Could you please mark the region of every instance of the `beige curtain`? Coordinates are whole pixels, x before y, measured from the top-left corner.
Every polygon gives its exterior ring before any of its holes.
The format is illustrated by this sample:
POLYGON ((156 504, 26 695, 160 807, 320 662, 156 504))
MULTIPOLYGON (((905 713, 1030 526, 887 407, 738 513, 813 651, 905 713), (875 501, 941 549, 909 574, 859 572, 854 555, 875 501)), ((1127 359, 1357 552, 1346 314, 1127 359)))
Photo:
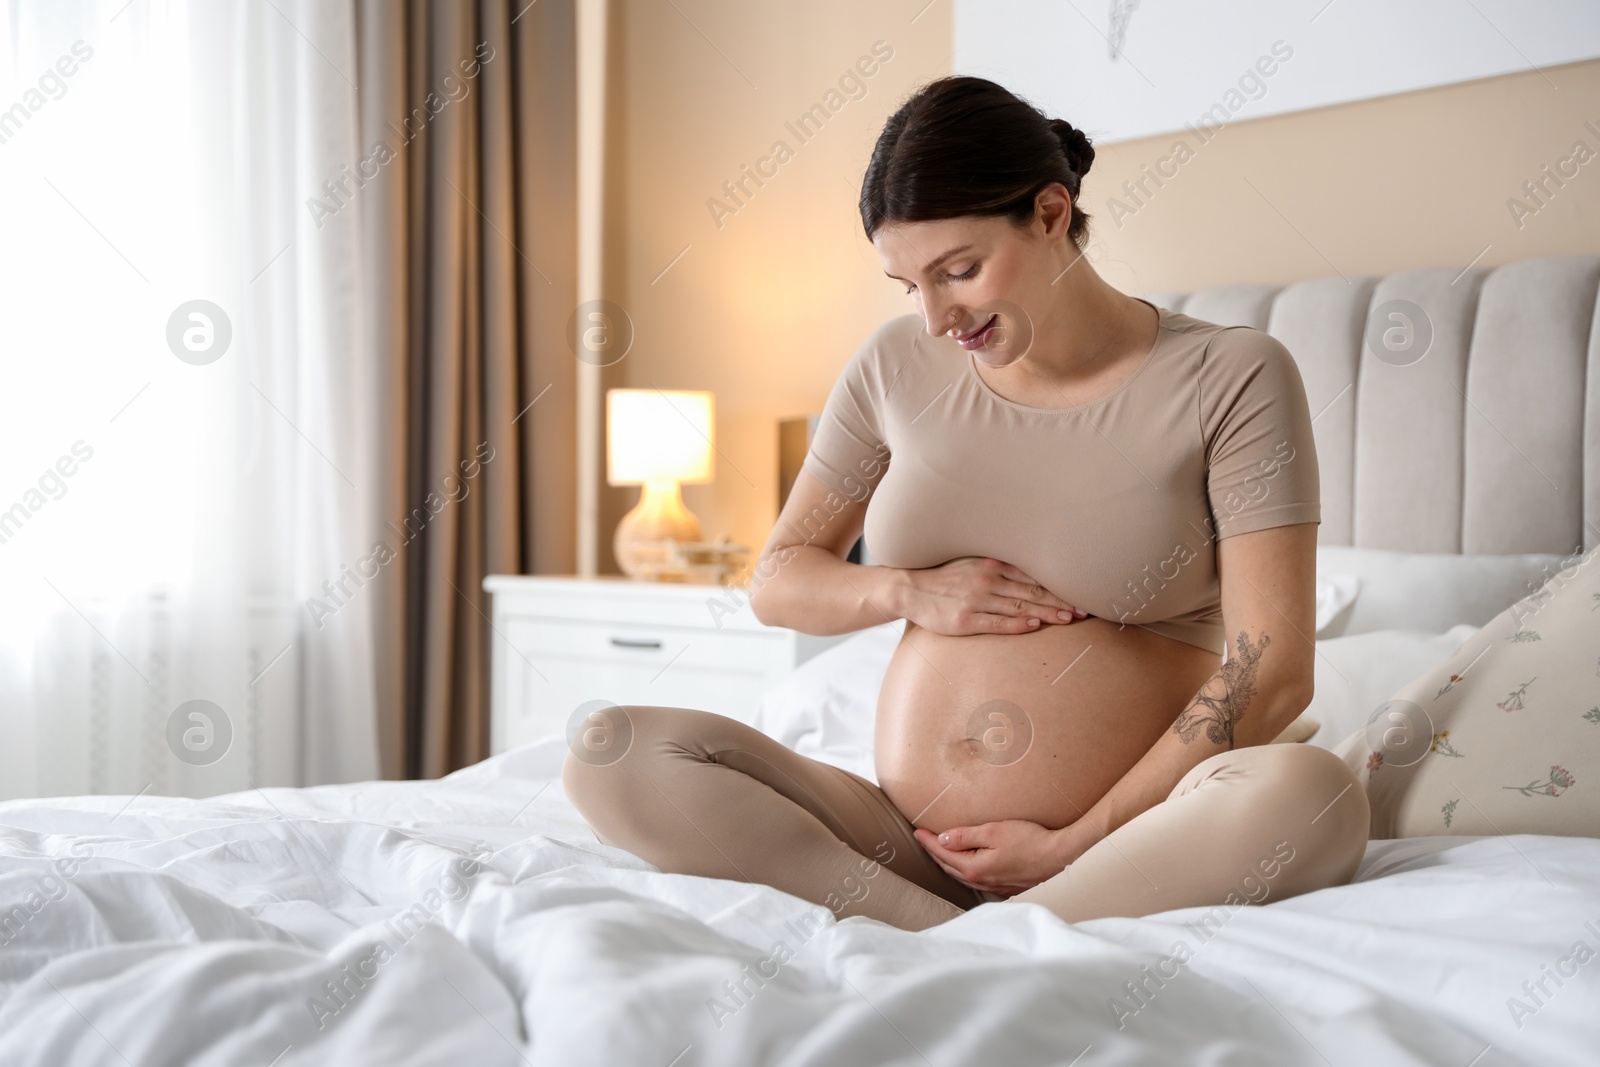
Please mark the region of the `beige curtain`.
POLYGON ((436 777, 489 755, 489 655, 496 635, 482 581, 490 573, 571 573, 574 556, 574 361, 562 337, 575 302, 574 27, 571 0, 358 0, 357 93, 362 151, 342 190, 361 212, 369 342, 380 353, 378 535, 397 555, 375 578, 377 687, 382 774, 388 777, 436 777))

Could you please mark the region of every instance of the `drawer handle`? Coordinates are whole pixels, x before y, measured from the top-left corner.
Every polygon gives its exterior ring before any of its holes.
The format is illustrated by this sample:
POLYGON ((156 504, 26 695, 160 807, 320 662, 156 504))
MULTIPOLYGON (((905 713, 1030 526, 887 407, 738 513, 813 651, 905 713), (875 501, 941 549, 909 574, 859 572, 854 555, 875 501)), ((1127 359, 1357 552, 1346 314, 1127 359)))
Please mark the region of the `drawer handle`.
POLYGON ((635 648, 662 648, 662 641, 658 639, 630 639, 613 636, 609 639, 614 646, 635 648))

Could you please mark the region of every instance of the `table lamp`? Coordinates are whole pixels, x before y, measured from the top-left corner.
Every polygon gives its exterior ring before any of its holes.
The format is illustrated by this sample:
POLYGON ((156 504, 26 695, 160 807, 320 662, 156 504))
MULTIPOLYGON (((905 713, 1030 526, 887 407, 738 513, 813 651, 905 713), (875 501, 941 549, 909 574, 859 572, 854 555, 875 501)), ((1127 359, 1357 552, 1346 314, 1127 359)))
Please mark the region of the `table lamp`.
POLYGON ((703 536, 699 520, 685 507, 680 492, 680 484, 712 482, 713 397, 710 392, 643 389, 613 389, 607 391, 607 421, 608 485, 641 485, 640 501, 619 523, 614 538, 614 554, 621 571, 633 577, 649 577, 664 558, 664 541, 699 542, 703 536))

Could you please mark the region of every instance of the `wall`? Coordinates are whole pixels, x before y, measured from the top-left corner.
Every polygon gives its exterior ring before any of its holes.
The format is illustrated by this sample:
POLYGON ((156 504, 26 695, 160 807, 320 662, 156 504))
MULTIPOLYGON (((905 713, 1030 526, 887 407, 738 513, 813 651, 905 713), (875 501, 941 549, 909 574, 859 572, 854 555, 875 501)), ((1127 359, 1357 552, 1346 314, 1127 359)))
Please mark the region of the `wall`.
MULTIPOLYGON (((723 533, 759 552, 777 512, 776 421, 818 410, 842 365, 875 325, 912 308, 861 232, 856 202, 862 171, 884 119, 915 86, 950 72, 950 5, 923 0, 862 4, 845 0, 778 6, 715 0, 681 0, 674 4, 619 4, 614 8, 606 256, 606 291, 634 320, 637 341, 627 357, 605 371, 605 388, 711 389, 717 397, 715 483, 684 487, 684 499, 711 539, 723 533), (825 96, 879 40, 892 57, 877 64, 859 99, 825 96), (768 162, 762 186, 747 179, 737 205, 722 188, 770 155, 781 140, 793 155, 768 162), (787 126, 818 102, 838 109, 804 141, 787 126), (726 204, 727 214, 707 207, 713 197, 726 204)), ((610 541, 620 517, 639 499, 636 486, 601 489, 599 570, 615 574, 610 541)))
MULTIPOLYGON (((776 519, 776 420, 819 410, 840 368, 874 325, 912 308, 860 231, 854 203, 866 158, 883 120, 914 86, 950 71, 951 27, 947 4, 854 5, 835 0, 781 13, 723 0, 623 6, 616 24, 606 285, 637 323, 636 349, 607 373, 606 386, 712 389, 718 398, 716 482, 683 490, 710 538, 724 532, 758 552, 776 519), (784 125, 816 102, 880 38, 894 48, 893 58, 804 145, 784 125), (795 153, 733 213, 715 221, 705 203, 778 141, 786 140, 795 153)), ((1519 227, 1505 203, 1582 141, 1600 150, 1600 60, 1231 124, 1193 152, 1162 187, 1136 205, 1120 188, 1172 150, 1172 135, 1108 146, 1085 183, 1085 206, 1094 217, 1091 261, 1114 284, 1128 292, 1183 291, 1236 281, 1286 282, 1327 275, 1379 274, 1426 265, 1491 265, 1541 255, 1600 251, 1600 160, 1586 165, 1519 227), (1116 194, 1133 210, 1118 222, 1108 199, 1116 194)), ((600 570, 615 573, 609 538, 638 489, 602 489, 600 570)))
POLYGON ((948 0, 954 6, 954 70, 995 79, 1049 111, 1070 112, 1074 124, 1105 144, 1181 130, 1210 113, 1219 121, 1283 114, 1600 58, 1600 7, 1591 0, 1540 0, 1532 9, 1526 0, 1347 0, 1286 3, 1281 0, 1213 0, 1209 3, 1175 4, 1120 0, 1094 5, 1063 4, 1058 0, 948 0))
POLYGON ((1286 115, 1229 123, 1205 144, 1189 133, 1192 159, 1164 166, 1173 176, 1138 204, 1122 188, 1173 153, 1174 135, 1120 143, 1100 151, 1084 187, 1084 207, 1094 216, 1092 261, 1109 282, 1129 292, 1193 289, 1236 281, 1288 282, 1319 276, 1383 274, 1414 267, 1477 263, 1488 266, 1544 255, 1600 252, 1600 158, 1580 166, 1536 213, 1516 221, 1506 202, 1514 196, 1537 208, 1521 187, 1569 155, 1578 140, 1600 154, 1600 61, 1589 61, 1286 115), (1119 217, 1112 196, 1133 210, 1119 217))

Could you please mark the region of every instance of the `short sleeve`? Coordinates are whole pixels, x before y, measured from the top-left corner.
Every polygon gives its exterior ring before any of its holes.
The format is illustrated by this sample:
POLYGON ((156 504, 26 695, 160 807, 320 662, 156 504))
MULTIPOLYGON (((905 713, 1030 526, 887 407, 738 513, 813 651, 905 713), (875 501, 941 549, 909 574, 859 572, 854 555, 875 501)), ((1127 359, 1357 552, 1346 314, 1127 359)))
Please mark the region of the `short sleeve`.
POLYGON ((1202 426, 1206 447, 1208 497, 1218 539, 1273 527, 1320 521, 1320 478, 1307 397, 1299 370, 1290 352, 1272 335, 1246 327, 1231 327, 1213 336, 1202 360, 1199 389, 1202 426))
POLYGON ((865 501, 883 478, 890 456, 884 416, 887 387, 893 374, 885 374, 886 357, 890 349, 890 323, 871 334, 846 364, 833 387, 816 426, 802 469, 853 501, 865 501))

